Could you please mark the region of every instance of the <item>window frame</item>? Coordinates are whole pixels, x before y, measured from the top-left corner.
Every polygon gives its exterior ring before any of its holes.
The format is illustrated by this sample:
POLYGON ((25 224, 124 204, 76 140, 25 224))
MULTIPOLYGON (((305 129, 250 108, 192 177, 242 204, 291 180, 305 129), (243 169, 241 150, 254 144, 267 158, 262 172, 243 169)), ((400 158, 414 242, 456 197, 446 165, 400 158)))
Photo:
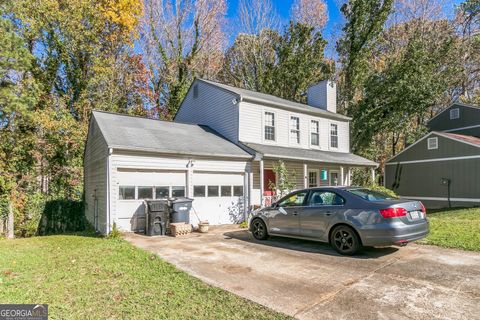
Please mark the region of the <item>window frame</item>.
POLYGON ((309 169, 308 172, 308 187, 310 188, 319 187, 320 185, 320 178, 319 169, 309 169), (316 184, 315 186, 311 186, 310 183, 310 173, 315 173, 316 175, 316 184))
POLYGON ((245 189, 243 185, 233 185, 232 188, 232 196, 235 197, 243 197, 245 193, 245 189), (243 189, 242 190, 242 194, 240 195, 236 195, 235 192, 235 188, 237 188, 235 187, 243 189))
POLYGON ((288 125, 289 131, 289 144, 296 145, 300 145, 301 143, 301 121, 299 116, 290 114, 289 117, 289 121, 288 125), (295 118, 297 119, 297 129, 293 129, 292 126, 292 119, 295 118), (292 135, 295 131, 298 134, 296 142, 292 141, 292 135))
POLYGON ((207 185, 206 191, 207 191, 206 193, 206 197, 209 198, 216 198, 220 197, 220 186, 218 185, 207 185), (209 189, 210 187, 214 187, 214 188, 216 187, 217 188, 217 192, 216 195, 210 195, 210 191, 209 189))
POLYGON ((196 198, 196 197, 199 198, 206 198, 207 196, 207 191, 206 187, 208 186, 204 185, 198 184, 200 185, 194 185, 193 188, 193 197, 196 198), (203 187, 203 195, 201 196, 195 195, 195 188, 197 187, 203 187))
POLYGON ((262 117, 262 141, 264 142, 271 143, 275 143, 277 140, 277 133, 276 126, 277 116, 276 112, 269 110, 263 110, 262 117), (269 139, 266 139, 266 128, 268 127, 272 127, 273 129, 273 140, 269 139), (266 115, 267 113, 273 115, 272 124, 274 125, 270 126, 267 126, 266 121, 266 115))
POLYGON ((438 137, 429 137, 431 138, 427 138, 427 149, 429 150, 433 150, 438 149, 438 137), (433 146, 431 146, 430 141, 434 141, 435 143, 435 145, 433 146))
POLYGON ((178 196, 179 197, 185 197, 186 195, 186 186, 185 186, 174 185, 170 186, 170 196, 173 197, 178 197, 176 196, 174 196, 173 193, 174 192, 173 188, 175 187, 179 188, 177 187, 183 188, 183 196, 178 196))
POLYGON ((335 150, 339 148, 339 140, 338 127, 338 123, 330 123, 329 134, 329 149, 335 149, 335 150), (335 134, 336 140, 336 146, 332 146, 333 139, 331 138, 335 135, 333 135, 332 127, 335 126, 335 128, 336 136, 335 134))
POLYGON ((319 120, 315 119, 311 119, 310 122, 310 146, 312 147, 319 148, 320 146, 320 124, 319 120), (313 135, 316 135, 317 137, 317 144, 313 144, 313 135), (315 123, 316 123, 316 132, 313 131, 312 124, 315 123))
POLYGON ((220 197, 232 197, 233 195, 233 186, 231 185, 220 185, 220 197), (223 195, 223 191, 225 187, 226 188, 228 187, 230 191, 229 195, 223 195))
POLYGON ((454 108, 450 109, 449 113, 450 119, 451 120, 459 119, 460 117, 460 108, 454 108))
POLYGON ((118 189, 118 200, 121 201, 130 201, 137 200, 137 188, 136 186, 126 185, 120 185, 118 189), (134 194, 132 195, 134 195, 133 199, 120 199, 120 192, 121 188, 133 188, 134 194))
POLYGON ((170 186, 163 186, 157 185, 159 186, 154 186, 154 193, 155 199, 163 199, 165 198, 161 198, 157 197, 157 188, 167 188, 167 193, 168 193, 166 198, 169 198, 171 194, 171 191, 170 186))
POLYGON ((152 200, 156 198, 154 198, 155 194, 154 186, 147 186, 143 185, 141 186, 136 186, 137 191, 136 196, 136 200, 152 200), (139 194, 140 188, 144 188, 146 189, 150 188, 151 193, 151 197, 149 198, 140 198, 139 194))

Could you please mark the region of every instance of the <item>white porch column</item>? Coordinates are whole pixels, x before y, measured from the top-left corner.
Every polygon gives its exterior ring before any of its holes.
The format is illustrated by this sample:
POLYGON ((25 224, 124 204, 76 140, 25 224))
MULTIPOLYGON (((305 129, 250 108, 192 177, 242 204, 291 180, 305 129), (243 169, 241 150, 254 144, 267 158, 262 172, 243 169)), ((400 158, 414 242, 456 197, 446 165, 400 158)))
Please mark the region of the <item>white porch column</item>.
POLYGON ((351 167, 348 167, 347 170, 347 186, 351 186, 351 167))
POLYGON ((304 188, 308 188, 308 168, 307 164, 303 164, 303 175, 304 179, 303 180, 304 184, 304 188))
POLYGON ((260 160, 260 174, 259 172, 260 180, 260 204, 262 207, 264 203, 263 199, 264 185, 264 161, 262 160, 260 160))
POLYGON ((375 183, 375 168, 372 167, 371 169, 371 173, 372 183, 375 183))
POLYGON ((345 185, 345 181, 344 168, 343 166, 340 166, 340 183, 339 185, 343 186, 345 185))
POLYGON ((250 169, 247 174, 248 174, 248 204, 249 208, 248 209, 249 211, 253 209, 253 187, 253 171, 251 167, 250 169))

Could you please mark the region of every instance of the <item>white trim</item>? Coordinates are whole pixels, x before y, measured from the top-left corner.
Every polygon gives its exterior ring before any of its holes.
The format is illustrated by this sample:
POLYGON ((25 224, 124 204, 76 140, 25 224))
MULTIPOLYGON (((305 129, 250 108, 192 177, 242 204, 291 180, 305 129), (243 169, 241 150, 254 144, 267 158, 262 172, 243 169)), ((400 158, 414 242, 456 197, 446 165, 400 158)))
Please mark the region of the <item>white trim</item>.
POLYGON ((319 119, 310 118, 310 120, 308 124, 309 128, 309 144, 310 148, 319 149, 320 149, 320 123, 319 119), (318 145, 316 145, 312 144, 312 133, 314 133, 312 130, 312 122, 316 122, 317 124, 317 130, 316 134, 318 135, 318 145))
POLYGON ((391 162, 384 164, 387 165, 408 164, 415 163, 437 162, 446 161, 460 160, 475 159, 480 158, 480 155, 476 155, 472 156, 465 156, 457 157, 439 158, 429 159, 419 160, 405 161, 391 162))
POLYGON ((466 107, 475 109, 480 111, 480 108, 470 105, 456 102, 454 103, 453 103, 449 106, 437 114, 426 123, 428 124, 440 115, 448 110, 454 106, 466 107))
POLYGON ((471 126, 463 127, 451 129, 445 130, 442 132, 450 132, 463 130, 475 128, 480 127, 480 125, 473 125, 471 126))
POLYGON ((449 112, 450 121, 451 120, 459 119, 460 117, 460 108, 456 107, 458 108, 451 108, 449 112))
POLYGON ((433 132, 443 137, 448 138, 452 140, 467 144, 472 146, 480 148, 480 145, 472 143, 469 142, 464 140, 453 137, 450 136, 441 132, 435 132, 437 131, 433 132))
POLYGON ((329 121, 328 134, 328 149, 331 150, 338 150, 339 148, 339 128, 338 123, 330 122, 329 121), (334 125, 336 126, 336 130, 337 136, 336 134, 337 140, 337 147, 332 147, 331 143, 332 131, 332 125, 334 125))
MULTIPOLYGON (((440 197, 422 197, 404 196, 399 196, 404 199, 421 200, 441 201, 448 201, 448 198, 440 197)), ((450 198, 450 201, 467 202, 480 202, 480 198, 450 198)))
POLYGON ((301 133, 301 119, 299 114, 288 113, 288 144, 291 145, 297 146, 301 146, 302 142, 301 133), (298 121, 298 130, 298 142, 292 142, 292 132, 291 122, 292 118, 296 118, 298 121))
POLYGON ((266 144, 276 144, 278 140, 278 120, 277 113, 273 110, 263 108, 262 111, 261 121, 262 121, 261 127, 262 133, 261 131, 262 138, 262 142, 266 144), (273 114, 274 132, 274 140, 269 140, 265 139, 265 113, 269 113, 273 114))
POLYGON ((428 138, 427 141, 427 146, 428 150, 431 150, 438 149, 438 137, 431 137, 433 138, 428 138), (432 141, 432 146, 431 144, 432 141))
POLYGON ((310 173, 312 172, 316 173, 316 186, 313 187, 319 187, 320 185, 320 169, 308 169, 307 180, 307 187, 310 188, 310 173))

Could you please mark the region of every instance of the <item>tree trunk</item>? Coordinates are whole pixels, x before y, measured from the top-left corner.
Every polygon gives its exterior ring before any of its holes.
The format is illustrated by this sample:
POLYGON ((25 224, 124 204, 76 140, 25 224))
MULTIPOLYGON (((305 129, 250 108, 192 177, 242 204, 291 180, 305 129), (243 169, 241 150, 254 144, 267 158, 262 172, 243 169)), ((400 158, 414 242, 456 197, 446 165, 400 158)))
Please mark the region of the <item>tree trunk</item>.
POLYGON ((10 202, 8 206, 8 212, 7 231, 7 238, 12 239, 14 238, 14 223, 13 206, 11 202, 10 202))
POLYGON ((4 226, 4 219, 5 221, 4 217, 1 217, 0 215, 0 236, 1 236, 5 233, 4 226))

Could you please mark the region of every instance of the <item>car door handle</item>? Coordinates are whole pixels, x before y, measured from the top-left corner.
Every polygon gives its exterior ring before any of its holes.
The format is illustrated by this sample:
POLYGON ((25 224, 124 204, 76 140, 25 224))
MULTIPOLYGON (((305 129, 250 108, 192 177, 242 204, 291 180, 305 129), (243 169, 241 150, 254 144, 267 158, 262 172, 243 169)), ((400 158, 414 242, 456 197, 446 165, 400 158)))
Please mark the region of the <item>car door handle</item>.
POLYGON ((324 214, 327 216, 331 216, 332 214, 332 212, 328 211, 324 214))
POLYGON ((294 211, 296 212, 293 212, 293 215, 296 216, 298 215, 298 212, 294 211))

